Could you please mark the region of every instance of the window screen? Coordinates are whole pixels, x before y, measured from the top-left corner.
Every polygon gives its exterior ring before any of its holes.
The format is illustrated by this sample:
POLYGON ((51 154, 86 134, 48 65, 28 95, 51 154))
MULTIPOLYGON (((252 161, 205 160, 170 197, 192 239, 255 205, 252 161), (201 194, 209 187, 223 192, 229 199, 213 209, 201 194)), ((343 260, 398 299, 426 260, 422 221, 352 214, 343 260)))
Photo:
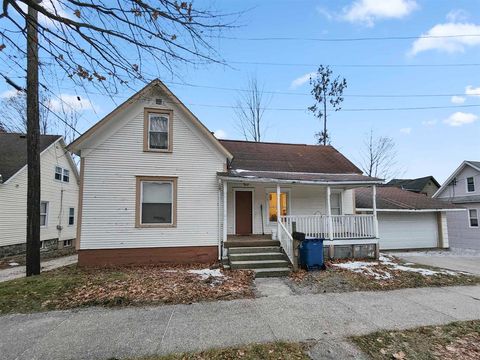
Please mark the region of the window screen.
POLYGON ((169 141, 169 120, 168 116, 162 114, 150 113, 149 116, 149 149, 168 149, 169 141))

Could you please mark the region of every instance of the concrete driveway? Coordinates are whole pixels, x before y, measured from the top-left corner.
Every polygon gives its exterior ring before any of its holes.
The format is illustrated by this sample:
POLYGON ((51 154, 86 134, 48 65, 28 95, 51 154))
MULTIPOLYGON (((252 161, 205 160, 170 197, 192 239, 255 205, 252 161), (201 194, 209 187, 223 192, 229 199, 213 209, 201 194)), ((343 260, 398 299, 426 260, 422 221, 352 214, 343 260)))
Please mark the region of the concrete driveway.
POLYGON ((480 276, 480 251, 456 249, 449 250, 425 251, 404 252, 400 253, 391 252, 391 254, 405 261, 425 265, 438 267, 453 270, 466 272, 480 276))

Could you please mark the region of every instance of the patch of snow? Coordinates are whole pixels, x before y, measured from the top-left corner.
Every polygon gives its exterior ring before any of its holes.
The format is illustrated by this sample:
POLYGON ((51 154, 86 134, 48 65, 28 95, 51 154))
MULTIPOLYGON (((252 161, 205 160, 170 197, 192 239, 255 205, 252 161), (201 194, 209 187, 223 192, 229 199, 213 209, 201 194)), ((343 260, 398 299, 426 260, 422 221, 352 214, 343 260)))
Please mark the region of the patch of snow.
POLYGON ((401 271, 418 273, 424 276, 443 275, 449 275, 456 276, 461 273, 448 270, 438 270, 438 271, 417 267, 411 267, 412 263, 400 264, 394 261, 394 257, 386 254, 380 254, 378 262, 374 261, 369 262, 361 261, 354 261, 342 263, 332 264, 333 266, 348 270, 357 273, 364 274, 379 280, 387 280, 392 278, 393 276, 390 272, 377 268, 380 264, 393 271, 401 271))
POLYGON ((19 266, 20 264, 16 262, 12 262, 8 263, 8 265, 14 267, 15 266, 19 266))
POLYGON ((201 269, 199 270, 188 270, 188 272, 194 274, 199 275, 202 280, 204 280, 210 277, 221 278, 225 276, 222 274, 220 269, 201 269))

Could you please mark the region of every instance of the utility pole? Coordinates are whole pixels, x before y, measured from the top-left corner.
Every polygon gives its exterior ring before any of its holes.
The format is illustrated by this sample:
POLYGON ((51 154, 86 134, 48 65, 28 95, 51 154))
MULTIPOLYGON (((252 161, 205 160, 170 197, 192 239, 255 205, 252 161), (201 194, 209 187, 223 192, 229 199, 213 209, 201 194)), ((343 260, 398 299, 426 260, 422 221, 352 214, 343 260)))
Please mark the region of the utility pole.
POLYGON ((40 138, 39 113, 39 91, 38 68, 39 64, 38 55, 38 11, 29 6, 26 20, 27 32, 27 142, 27 167, 28 173, 27 196, 26 262, 26 276, 36 275, 40 274, 40 146, 39 142, 40 138))

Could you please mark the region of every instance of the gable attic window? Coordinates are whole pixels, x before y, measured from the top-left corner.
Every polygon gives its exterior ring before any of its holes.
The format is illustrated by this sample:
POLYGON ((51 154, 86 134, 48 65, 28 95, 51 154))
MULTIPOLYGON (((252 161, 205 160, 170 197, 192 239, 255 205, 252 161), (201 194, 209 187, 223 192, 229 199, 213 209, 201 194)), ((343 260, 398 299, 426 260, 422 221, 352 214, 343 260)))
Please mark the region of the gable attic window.
POLYGON ((55 174, 54 176, 55 180, 66 182, 69 182, 69 170, 58 166, 55 166, 55 174))
POLYGON ((474 177, 467 177, 467 192, 474 192, 475 190, 475 186, 474 177))
POLYGON ((136 227, 176 227, 176 209, 177 187, 177 178, 172 177, 138 176, 136 186, 136 227))
POLYGON ((144 151, 165 152, 172 152, 172 133, 173 111, 171 110, 156 109, 146 108, 144 114, 144 151))

